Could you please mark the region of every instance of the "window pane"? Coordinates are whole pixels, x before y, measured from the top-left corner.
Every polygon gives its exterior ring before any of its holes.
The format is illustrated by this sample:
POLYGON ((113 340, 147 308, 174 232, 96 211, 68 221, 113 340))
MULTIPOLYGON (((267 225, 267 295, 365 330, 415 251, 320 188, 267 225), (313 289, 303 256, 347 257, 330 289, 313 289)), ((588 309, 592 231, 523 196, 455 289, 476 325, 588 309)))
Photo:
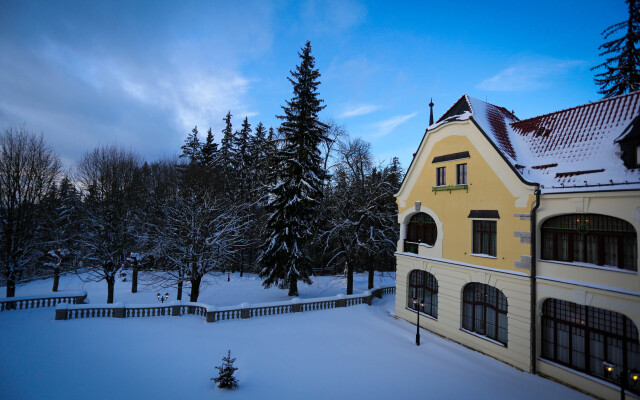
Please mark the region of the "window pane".
POLYGON ((484 313, 484 307, 481 305, 475 305, 474 309, 475 325, 475 332, 482 334, 485 334, 484 313))
POLYGON ((557 335, 557 360, 564 363, 569 363, 569 329, 568 325, 562 324, 558 324, 557 335))
POLYGON ((558 260, 564 261, 568 261, 569 260, 568 255, 568 239, 569 235, 565 233, 562 233, 557 235, 558 239, 558 250, 557 252, 558 260))
POLYGON ((473 316, 473 306, 470 304, 464 304, 463 317, 463 328, 469 330, 473 330, 472 320, 473 316))
POLYGON ((548 260, 553 259, 553 233, 547 231, 543 231, 542 236, 542 258, 548 260))
POLYGON ((498 313, 498 340, 503 343, 507 344, 508 323, 507 314, 502 313, 498 313))
POLYGON ((573 255, 573 261, 582 262, 586 261, 585 260, 583 256, 584 240, 584 239, 583 235, 579 234, 574 234, 573 237, 573 244, 574 248, 573 255))
POLYGON ((550 359, 555 359, 554 348, 554 322, 549 320, 543 320, 542 343, 542 353, 543 357, 550 359))
POLYGON ((487 306, 486 311, 486 336, 491 337, 489 338, 497 339, 496 324, 497 319, 496 316, 496 311, 493 309, 487 306))
POLYGON ((617 237, 605 236, 604 239, 604 264, 608 266, 613 266, 618 267, 618 258, 617 243, 618 245, 617 237))
POLYGON ((585 370, 585 349, 584 330, 573 327, 572 330, 572 366, 580 370, 585 370))
POLYGON ((586 235, 586 262, 596 264, 598 263, 598 240, 597 236, 593 235, 586 235))
POLYGON ((636 264, 638 255, 637 250, 638 252, 637 239, 634 237, 625 237, 623 240, 623 267, 626 269, 637 270, 637 266, 636 264))
POLYGON ((604 337, 603 335, 591 332, 590 335, 590 340, 589 344, 590 348, 590 360, 589 364, 591 373, 596 376, 604 377, 604 369, 603 365, 604 357, 604 342, 603 344, 604 337))

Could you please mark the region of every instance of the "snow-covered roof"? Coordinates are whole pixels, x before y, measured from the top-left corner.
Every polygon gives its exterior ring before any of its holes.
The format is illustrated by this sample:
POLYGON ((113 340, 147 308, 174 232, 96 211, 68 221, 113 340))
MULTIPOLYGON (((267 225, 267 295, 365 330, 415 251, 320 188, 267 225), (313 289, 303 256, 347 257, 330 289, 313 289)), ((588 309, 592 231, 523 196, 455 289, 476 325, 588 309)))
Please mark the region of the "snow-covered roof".
POLYGON ((540 184, 544 193, 575 191, 592 191, 640 189, 640 169, 627 169, 620 156, 621 150, 618 141, 628 133, 630 124, 640 113, 640 92, 634 92, 520 121, 507 109, 464 95, 434 124, 428 128, 430 130, 449 121, 471 119, 476 123, 503 156, 526 181, 540 184))

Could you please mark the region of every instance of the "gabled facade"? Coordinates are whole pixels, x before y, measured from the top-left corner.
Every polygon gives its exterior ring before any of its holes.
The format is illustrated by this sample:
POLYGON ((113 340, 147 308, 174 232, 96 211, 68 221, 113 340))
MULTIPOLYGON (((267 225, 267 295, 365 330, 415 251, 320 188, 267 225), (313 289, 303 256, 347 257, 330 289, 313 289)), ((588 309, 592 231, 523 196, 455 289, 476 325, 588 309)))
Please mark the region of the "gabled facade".
MULTIPOLYGON (((508 110, 464 95, 435 123, 428 128, 396 196, 399 210, 400 236, 397 250, 396 315, 414 323, 420 310, 420 326, 524 370, 547 375, 599 397, 616 398, 622 370, 640 369, 637 327, 640 323, 640 280, 638 276, 638 232, 640 228, 640 170, 635 163, 640 141, 640 91, 521 121, 508 110), (615 365, 612 373, 606 372, 605 365, 615 365)), ((640 394, 629 378, 623 383, 631 396, 640 394)))

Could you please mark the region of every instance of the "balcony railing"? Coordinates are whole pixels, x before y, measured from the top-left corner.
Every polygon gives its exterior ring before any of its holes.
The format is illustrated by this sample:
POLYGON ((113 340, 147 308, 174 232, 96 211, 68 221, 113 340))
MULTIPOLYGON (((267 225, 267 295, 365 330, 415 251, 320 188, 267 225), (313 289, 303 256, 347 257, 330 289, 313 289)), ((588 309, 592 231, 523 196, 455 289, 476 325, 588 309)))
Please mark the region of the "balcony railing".
POLYGON ((404 240, 404 252, 415 253, 413 254, 418 254, 418 249, 419 243, 415 242, 407 241, 409 240, 404 240))

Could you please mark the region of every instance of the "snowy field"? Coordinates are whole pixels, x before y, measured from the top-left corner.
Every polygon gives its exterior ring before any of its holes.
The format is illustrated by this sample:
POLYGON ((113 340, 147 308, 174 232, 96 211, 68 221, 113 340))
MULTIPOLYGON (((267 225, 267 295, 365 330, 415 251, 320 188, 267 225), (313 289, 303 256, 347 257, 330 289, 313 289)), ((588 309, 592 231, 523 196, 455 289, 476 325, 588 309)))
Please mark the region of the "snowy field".
MULTIPOLYGON (((415 326, 394 318, 394 295, 374 300, 374 304, 305 313, 208 323, 195 316, 117 319, 95 319, 54 321, 54 308, 0 312, 0 399, 45 399, 54 400, 119 399, 410 399, 590 399, 583 395, 551 381, 526 373, 423 330, 421 347, 415 346, 415 326), (217 389, 211 379, 228 348, 237 359, 239 389, 230 392, 217 389)), ((277 301, 287 297, 284 291, 264 290, 255 276, 240 278, 236 275, 230 284, 223 280, 205 288, 201 301, 213 304, 277 301)), ((344 293, 344 278, 322 277, 312 286, 300 285, 301 297, 323 296, 344 293)), ((63 278, 63 290, 87 290, 92 303, 104 302, 106 289, 103 285, 87 284, 79 288, 72 278, 63 278)), ((155 291, 150 289, 137 294, 127 294, 129 282, 117 285, 116 300, 136 302, 155 301, 155 291)), ((50 290, 50 280, 20 287, 17 294, 22 295, 50 290)), ((361 275, 356 278, 357 292, 366 289, 366 276, 361 275)), ((388 277, 375 281, 382 286, 390 282, 388 277)))
MULTIPOLYGON (((263 281, 257 275, 245 273, 242 278, 236 273, 231 275, 228 283, 226 274, 217 277, 207 276, 201 285, 198 302, 220 306, 231 306, 243 303, 259 303, 291 300, 286 291, 277 288, 263 289, 261 285, 263 281)), ((165 289, 151 283, 151 277, 143 273, 139 274, 138 290, 136 294, 131 293, 131 271, 126 271, 126 283, 119 279, 115 282, 114 295, 114 302, 124 302, 134 304, 157 303, 156 293, 169 293, 169 301, 176 300, 176 289, 165 289)), ((300 299, 306 299, 333 296, 341 293, 346 295, 346 276, 313 276, 313 285, 298 284, 300 299)), ((87 276, 66 275, 60 278, 59 291, 76 291, 83 290, 88 293, 88 299, 91 304, 105 304, 107 299, 107 284, 103 281, 99 282, 83 281, 87 276)), ((52 279, 45 279, 18 286, 16 290, 16 296, 22 296, 51 293, 52 279)), ((376 273, 374 286, 395 286, 395 273, 376 273)), ((367 274, 354 274, 354 294, 359 294, 367 290, 367 274)), ((188 283, 183 290, 182 301, 188 301, 190 289, 188 283)), ((0 286, 0 297, 5 297, 7 288, 0 286)))

